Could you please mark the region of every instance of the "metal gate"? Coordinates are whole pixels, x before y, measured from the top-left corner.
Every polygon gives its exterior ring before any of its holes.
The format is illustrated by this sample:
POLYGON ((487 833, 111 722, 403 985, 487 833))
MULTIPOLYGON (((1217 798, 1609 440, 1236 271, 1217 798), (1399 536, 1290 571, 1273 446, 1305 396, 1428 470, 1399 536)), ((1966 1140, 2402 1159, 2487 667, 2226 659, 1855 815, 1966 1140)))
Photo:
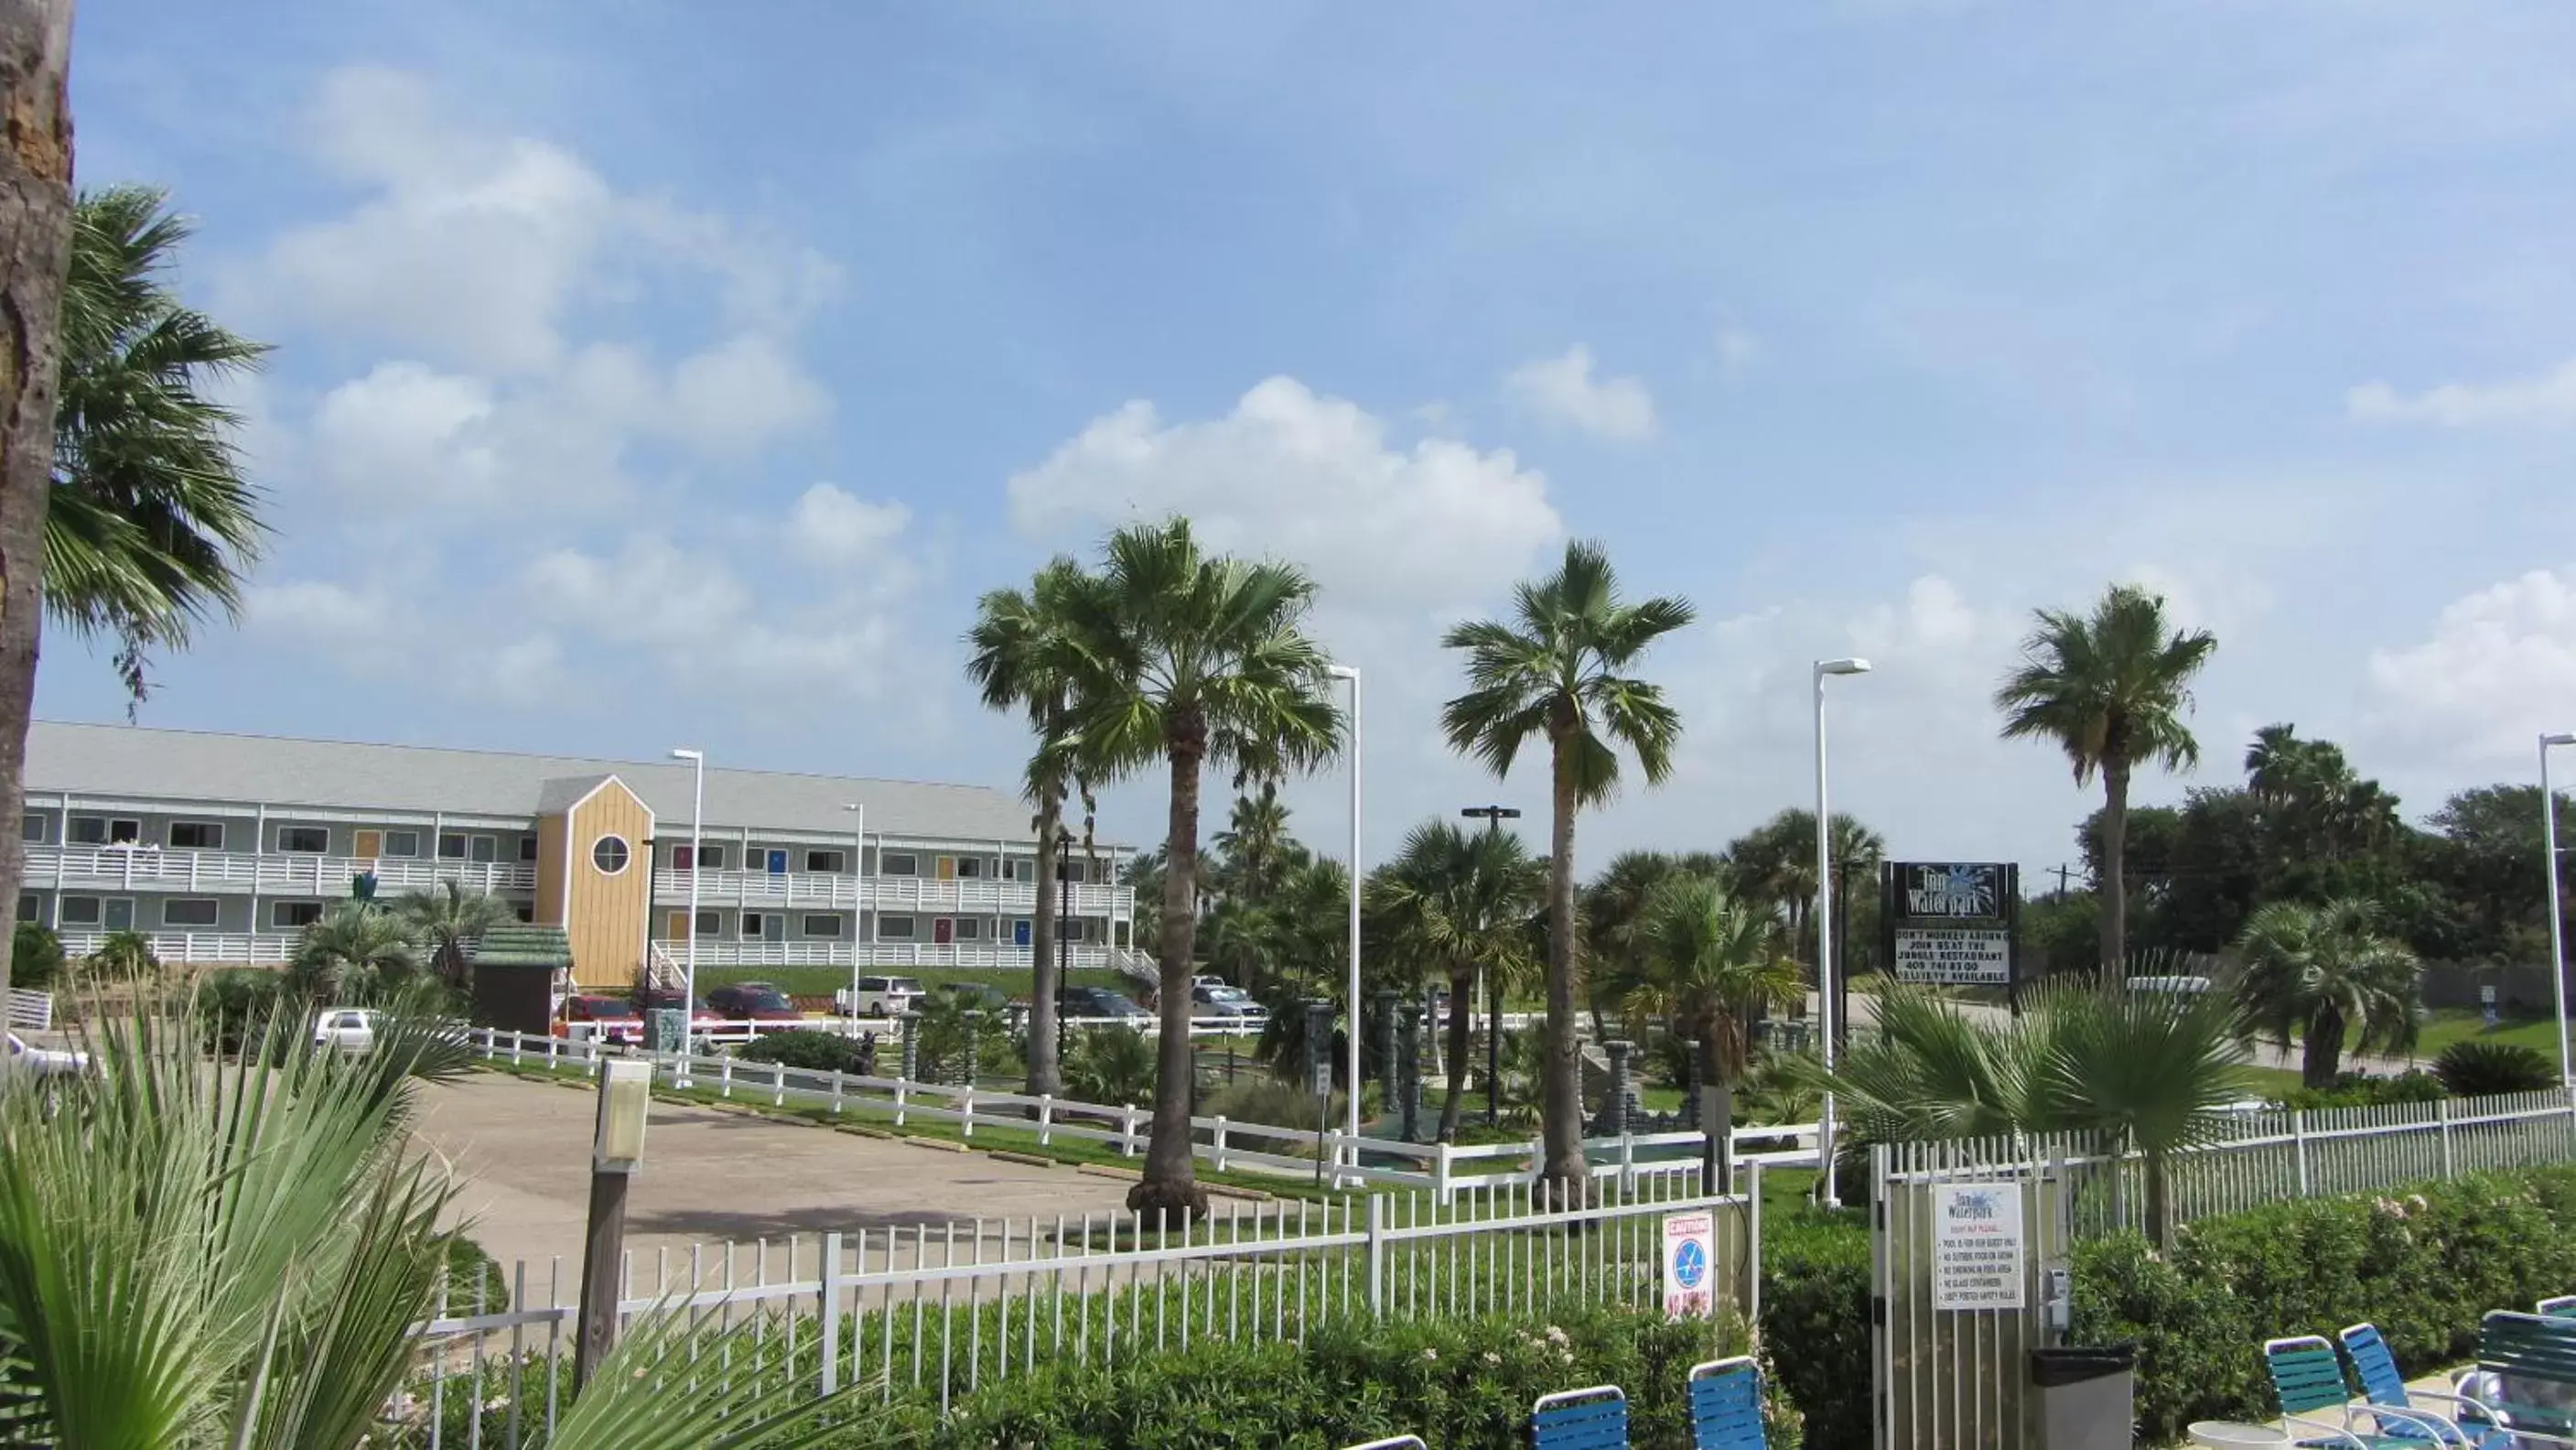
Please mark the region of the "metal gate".
POLYGON ((2030 1351, 2063 1343, 2076 1189, 2091 1159, 2075 1141, 1995 1141, 1874 1146, 1872 1296, 1874 1443, 1878 1450, 2037 1450, 2039 1440, 2028 1366, 2030 1351))

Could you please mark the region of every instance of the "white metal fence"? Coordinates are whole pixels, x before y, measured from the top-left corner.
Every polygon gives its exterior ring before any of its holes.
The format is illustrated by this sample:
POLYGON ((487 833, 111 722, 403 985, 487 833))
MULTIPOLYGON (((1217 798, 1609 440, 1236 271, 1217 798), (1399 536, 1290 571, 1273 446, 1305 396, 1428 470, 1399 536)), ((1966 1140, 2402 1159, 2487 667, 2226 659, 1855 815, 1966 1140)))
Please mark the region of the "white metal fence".
POLYGON ((51 996, 47 993, 13 988, 7 992, 5 1015, 6 1025, 13 1029, 44 1031, 51 1028, 53 1005, 51 996))
MULTIPOLYGON (((1338 1322, 1524 1315, 1536 1324, 1553 1308, 1659 1305, 1663 1214, 1709 1209, 1719 1227, 1713 1277, 1721 1302, 1749 1318, 1759 1315, 1760 1189, 1758 1169, 1744 1196, 1701 1197, 1695 1173, 1612 1182, 1589 1207, 1552 1202, 1543 1186, 1489 1186, 1442 1200, 1426 1192, 1292 1203, 1231 1203, 1194 1227, 1162 1233, 1133 1213, 915 1225, 628 1257, 621 1288, 620 1317, 709 1310, 737 1332, 722 1356, 691 1365, 691 1374, 809 1384, 818 1395, 856 1385, 867 1407, 900 1400, 945 1412, 959 1396, 1055 1362, 1111 1364, 1209 1341, 1301 1343, 1311 1328, 1338 1322)), ((538 1441, 567 1393, 578 1284, 559 1262, 512 1266, 501 1305, 488 1282, 420 1328, 430 1349, 415 1386, 394 1406, 393 1444, 511 1449, 538 1441)))
MULTIPOLYGON (((1060 1140, 1100 1144, 1132 1158, 1150 1143, 1151 1105, 1090 1103, 952 1084, 794 1068, 717 1054, 633 1054, 653 1061, 657 1086, 692 1086, 724 1099, 818 1108, 851 1120, 953 1125, 965 1138, 1030 1135, 1041 1148, 1060 1140)), ((1469 1146, 1351 1135, 1340 1129, 1288 1128, 1203 1115, 1192 1119, 1195 1156, 1215 1170, 1315 1175, 1320 1162, 1337 1184, 1429 1189, 1444 1202, 1459 1192, 1525 1184, 1534 1180, 1542 1152, 1538 1141, 1469 1146)), ((1698 1174, 1701 1134, 1688 1133, 1621 1134, 1587 1141, 1594 1177, 1620 1180, 1698 1174)), ((477 1028, 468 1037, 484 1060, 594 1075, 601 1058, 618 1050, 595 1042, 477 1028)), ((1812 1166, 1817 1162, 1814 1123, 1735 1129, 1738 1165, 1812 1166)))

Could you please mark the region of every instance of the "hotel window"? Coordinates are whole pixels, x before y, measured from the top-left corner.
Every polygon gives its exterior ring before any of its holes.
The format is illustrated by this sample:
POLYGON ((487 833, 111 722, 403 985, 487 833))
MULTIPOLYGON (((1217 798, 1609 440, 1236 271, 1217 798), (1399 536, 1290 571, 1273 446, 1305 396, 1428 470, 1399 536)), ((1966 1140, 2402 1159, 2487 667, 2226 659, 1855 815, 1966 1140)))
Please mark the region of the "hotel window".
POLYGON ((60 923, 65 926, 97 926, 101 920, 101 899, 93 896, 75 896, 65 895, 58 902, 58 914, 60 923))
POLYGON ((840 850, 809 850, 805 857, 805 868, 806 872, 838 874, 845 870, 846 853, 840 850))
POLYGON ((71 839, 78 844, 98 846, 137 843, 141 834, 141 821, 131 818, 73 817, 71 823, 71 839))
POLYGON ((317 901, 277 901, 272 904, 272 928, 280 930, 299 930, 319 920, 322 914, 322 904, 317 901))
POLYGON ((696 914, 695 931, 699 937, 711 937, 721 934, 721 912, 710 909, 702 909, 696 914))
POLYGON ((1067 857, 1059 860, 1059 880, 1079 884, 1085 883, 1087 877, 1087 862, 1067 857))
POLYGON ((388 830, 383 835, 382 854, 387 857, 415 858, 420 855, 420 833, 414 830, 388 830))
POLYGON ((961 943, 981 940, 981 919, 960 917, 954 921, 954 940, 961 943))
POLYGON ((277 849, 282 852, 318 854, 327 852, 329 845, 329 834, 327 828, 285 826, 278 829, 277 836, 277 849))
POLYGON ((698 853, 700 868, 708 870, 717 870, 724 869, 727 859, 726 848, 718 844, 701 843, 698 853))
POLYGON ((844 935, 844 919, 836 914, 808 914, 801 919, 802 935, 811 938, 838 939, 844 935))
POLYGON ((35 922, 40 920, 41 909, 39 896, 33 892, 22 892, 19 898, 18 911, 18 920, 22 922, 35 922))
POLYGON ((22 814, 22 841, 31 844, 41 844, 47 840, 47 825, 44 817, 34 813, 22 814))
POLYGON ((900 876, 909 877, 918 875, 918 860, 913 853, 889 853, 881 853, 879 874, 885 876, 900 876))
POLYGON ((880 940, 909 941, 915 938, 915 918, 908 916, 881 916, 877 924, 877 935, 880 940))
POLYGON ((169 898, 162 903, 162 921, 164 926, 175 928, 211 928, 217 925, 219 918, 219 903, 213 898, 169 898))
POLYGON ((517 920, 522 923, 533 923, 534 917, 534 909, 532 904, 523 903, 516 906, 515 911, 517 920))
POLYGON ((775 941, 783 939, 786 919, 783 913, 744 912, 741 917, 740 937, 745 940, 758 940, 775 941))
POLYGON ((168 829, 168 843, 171 849, 219 850, 223 848, 224 828, 221 823, 211 822, 180 821, 171 823, 168 829))

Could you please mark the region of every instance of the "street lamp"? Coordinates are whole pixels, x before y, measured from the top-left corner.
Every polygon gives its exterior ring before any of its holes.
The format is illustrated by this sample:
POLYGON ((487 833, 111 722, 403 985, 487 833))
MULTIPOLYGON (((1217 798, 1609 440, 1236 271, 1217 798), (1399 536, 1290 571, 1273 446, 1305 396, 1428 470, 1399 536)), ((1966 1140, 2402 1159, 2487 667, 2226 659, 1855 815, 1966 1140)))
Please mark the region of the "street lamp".
POLYGON ((685 935, 683 1000, 681 1004, 683 1027, 679 1065, 676 1071, 676 1085, 686 1086, 689 1080, 687 1067, 691 1032, 694 1026, 695 982, 702 845, 701 838, 705 757, 703 750, 683 747, 671 750, 672 758, 691 762, 694 772, 693 800, 690 830, 690 864, 688 876, 687 921, 685 935))
POLYGON ((864 846, 866 807, 864 803, 845 803, 842 809, 856 814, 850 867, 854 880, 851 940, 852 956, 850 994, 844 1014, 850 1037, 855 1041, 858 1036, 858 1012, 860 977, 868 953, 859 927, 866 904, 862 887, 866 879, 864 846))
POLYGON ((625 1207, 631 1178, 641 1164, 654 1070, 649 1060, 618 1058, 602 1061, 595 1128, 591 1189, 585 1232, 585 1254, 577 1324, 575 1387, 586 1383, 614 1343, 618 1327, 617 1294, 624 1252, 625 1207))
POLYGON ((2562 1085, 2576 1078, 2576 1069, 2571 1069, 2565 982, 2565 962, 2554 801, 2549 772, 2549 750, 2556 746, 2576 745, 2576 733, 2559 732, 2539 736, 2539 753, 2550 942, 2550 968, 2562 1085))
MULTIPOLYGON (((1493 1126, 1499 1123, 1499 1039, 1503 1000, 1503 985, 1499 974, 1487 963, 1483 969, 1487 976, 1488 996, 1488 1072, 1488 1102, 1487 1125, 1493 1126)), ((1462 808, 1461 817, 1485 819, 1489 835, 1498 835, 1500 822, 1505 819, 1519 819, 1522 813, 1519 809, 1500 805, 1462 808)), ((1452 1012, 1464 1010, 1464 1004, 1451 1003, 1452 1012)))
MULTIPOLYGON (((1830 1075, 1835 1059, 1836 1010, 1832 965, 1832 887, 1825 706, 1827 677, 1866 674, 1872 668, 1866 659, 1853 657, 1816 661, 1812 670, 1815 754, 1818 885, 1815 912, 1823 1066, 1830 1075)), ((1818 1139, 1824 1205, 1840 1207, 1834 1171, 1835 1130, 1834 1097, 1829 1087, 1822 1096, 1818 1127, 1818 1139)))
POLYGON ((1346 1060, 1347 1074, 1345 1125, 1353 1169, 1359 1168, 1362 1008, 1361 993, 1361 826, 1362 778, 1361 673, 1356 667, 1331 664, 1329 676, 1347 681, 1351 692, 1349 744, 1350 810, 1347 1001, 1349 1005, 1346 1060))

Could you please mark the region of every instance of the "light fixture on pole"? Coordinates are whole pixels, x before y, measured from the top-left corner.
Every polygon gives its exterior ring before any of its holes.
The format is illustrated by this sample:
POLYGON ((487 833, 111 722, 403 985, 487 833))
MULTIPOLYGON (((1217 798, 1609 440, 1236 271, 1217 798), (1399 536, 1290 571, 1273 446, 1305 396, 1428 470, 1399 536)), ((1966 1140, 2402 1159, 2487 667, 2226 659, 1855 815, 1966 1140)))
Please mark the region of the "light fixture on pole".
POLYGON ((2562 911, 2559 880, 2560 868, 2556 838, 2554 795, 2549 776, 2549 752, 2553 747, 2576 745, 2576 733, 2559 732, 2539 736, 2540 775, 2544 834, 2546 897, 2549 918, 2550 974, 2562 1085, 2576 1081, 2576 1068, 2572 1068, 2566 993, 2562 911))
POLYGON ((687 1087, 689 1080, 687 1066, 695 1015, 695 990, 702 845, 701 837, 705 772, 705 752, 694 748, 673 748, 671 758, 690 762, 694 770, 687 897, 687 922, 684 937, 684 976, 681 1010, 683 1024, 680 1061, 675 1073, 675 1084, 687 1087))
MULTIPOLYGON (((1499 1049, 1504 986, 1499 975, 1487 964, 1480 969, 1488 976, 1487 1051, 1487 1125, 1492 1126, 1499 1123, 1499 1049)), ((1521 818, 1520 809, 1499 805, 1463 808, 1460 816, 1486 820, 1489 835, 1498 835, 1501 820, 1521 818)), ((1466 1010, 1471 1004, 1452 1002, 1449 1009, 1454 1013, 1466 1010)))
POLYGON ((1331 677, 1347 681, 1350 689, 1349 742, 1350 810, 1347 997, 1348 1007, 1345 1126, 1352 1169, 1358 1169, 1363 1018, 1361 995, 1361 832, 1362 772, 1361 673, 1354 666, 1334 665, 1327 667, 1331 677))
MULTIPOLYGON (((1835 1063, 1837 1021, 1832 949, 1831 820, 1829 803, 1825 714, 1825 682, 1829 676, 1850 676, 1869 672, 1871 663, 1859 657, 1816 661, 1812 670, 1816 792, 1815 814, 1818 880, 1815 908, 1818 992, 1823 1064, 1829 1075, 1835 1063)), ((1829 1087, 1822 1095, 1818 1124, 1819 1161, 1822 1172, 1822 1200, 1826 1207, 1840 1207, 1834 1169, 1835 1135, 1834 1096, 1829 1087)))
MULTIPOLYGON (((852 950, 850 993, 844 1016, 849 1035, 854 1040, 858 1037, 859 993, 860 974, 869 955, 860 928, 860 912, 854 910, 850 935, 852 950)), ((867 876, 864 839, 865 835, 866 807, 864 803, 845 803, 842 808, 856 815, 850 868, 855 879, 862 880, 867 876)), ((854 881, 853 902, 857 903, 865 899, 854 881)))
POLYGON ((618 1287, 621 1279, 625 1209, 629 1185, 641 1162, 649 1107, 653 1068, 650 1059, 626 1057, 602 1061, 594 1139, 594 1155, 577 1326, 575 1386, 584 1385, 614 1344, 618 1327, 618 1287))

